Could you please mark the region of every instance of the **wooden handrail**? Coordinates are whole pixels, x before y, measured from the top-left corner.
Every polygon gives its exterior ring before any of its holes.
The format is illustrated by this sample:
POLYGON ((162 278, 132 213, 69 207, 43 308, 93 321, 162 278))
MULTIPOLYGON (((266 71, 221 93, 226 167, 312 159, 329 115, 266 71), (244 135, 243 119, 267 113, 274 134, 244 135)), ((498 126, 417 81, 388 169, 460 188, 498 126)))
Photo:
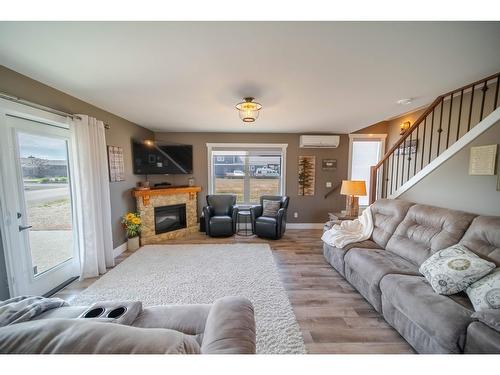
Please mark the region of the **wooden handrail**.
MULTIPOLYGON (((440 118, 442 117, 443 106, 445 99, 450 98, 450 102, 447 137, 449 137, 449 129, 451 121, 451 107, 454 95, 460 92, 460 108, 459 112, 461 113, 463 93, 470 88, 472 92, 471 102, 469 111, 467 131, 470 131, 470 123, 472 108, 472 102, 475 88, 479 85, 483 85, 483 94, 482 96, 480 120, 483 118, 483 114, 485 94, 489 81, 496 79, 496 89, 493 109, 497 108, 498 87, 500 84, 500 72, 448 92, 437 97, 398 140, 383 156, 376 165, 370 167, 370 203, 372 203, 377 199, 378 171, 391 156, 404 144, 408 137, 412 138, 413 131, 417 129, 418 136, 418 128, 422 123, 426 121, 427 117, 436 110, 441 105, 440 118)), ((439 124, 438 148, 437 153, 439 155, 440 136, 442 131, 440 119, 439 124)), ((409 179, 411 165, 408 165, 407 179, 409 179)), ((460 116, 457 131, 457 140, 460 127, 460 116)), ((448 147, 449 139, 447 139, 446 148, 448 147)), ((404 178, 402 174, 401 181, 402 185, 404 178)), ((391 175, 391 190, 393 181, 391 175)), ((429 149, 429 163, 431 156, 429 149)), ((404 169, 404 157, 402 168, 404 169)), ((425 125, 424 127, 424 138, 425 136, 425 125)), ((432 148, 432 137, 430 146, 432 148)), ((422 156, 422 166, 423 164, 423 154, 422 156)), ((381 194, 383 196, 383 186, 381 194)), ((414 169, 416 170, 416 161, 414 169)), ((396 179, 397 177, 397 169, 396 171, 396 179)))
POLYGON ((400 139, 392 146, 390 150, 386 152, 378 164, 374 165, 376 169, 380 168, 383 164, 390 156, 395 151, 400 147, 409 136, 414 129, 419 126, 422 121, 437 107, 444 97, 439 95, 434 101, 414 123, 410 127, 400 139))
POLYGON ((500 74, 500 72, 482 79, 470 84, 464 86, 458 89, 454 90, 442 95, 438 96, 433 102, 419 118, 410 127, 400 139, 394 144, 388 152, 386 152, 382 158, 376 166, 377 169, 381 167, 383 164, 396 149, 398 149, 409 136, 420 124, 446 97, 475 86, 479 84, 483 83, 498 77, 500 74))

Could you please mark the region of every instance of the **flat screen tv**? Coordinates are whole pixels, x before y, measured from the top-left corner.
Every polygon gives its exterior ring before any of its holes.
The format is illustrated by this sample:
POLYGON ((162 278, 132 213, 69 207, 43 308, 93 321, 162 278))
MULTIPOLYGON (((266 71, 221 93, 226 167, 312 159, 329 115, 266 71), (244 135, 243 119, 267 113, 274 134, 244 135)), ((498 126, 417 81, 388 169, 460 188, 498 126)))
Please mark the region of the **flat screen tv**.
POLYGON ((141 141, 133 141, 133 168, 134 174, 142 175, 151 174, 192 174, 192 145, 170 145, 158 143, 146 144, 141 141))

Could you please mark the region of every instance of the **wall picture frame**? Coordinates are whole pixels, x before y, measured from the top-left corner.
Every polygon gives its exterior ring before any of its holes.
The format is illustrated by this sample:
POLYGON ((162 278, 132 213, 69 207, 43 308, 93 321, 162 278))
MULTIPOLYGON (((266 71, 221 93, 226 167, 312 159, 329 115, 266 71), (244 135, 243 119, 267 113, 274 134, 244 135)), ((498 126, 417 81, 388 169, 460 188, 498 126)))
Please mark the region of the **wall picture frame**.
POLYGON ((469 169, 469 175, 476 175, 491 176, 496 174, 496 161, 498 144, 493 144, 492 145, 476 146, 470 148, 469 169))
POLYGON ((298 156, 298 196, 314 196, 315 192, 315 165, 316 160, 315 156, 298 156))
POLYGON ((418 140, 416 139, 414 140, 405 140, 405 142, 399 146, 399 147, 396 152, 396 156, 403 155, 409 155, 416 154, 417 150, 418 140))
POLYGON ((124 158, 123 152, 123 148, 118 146, 107 146, 108 155, 108 159, 109 181, 112 182, 118 182, 125 181, 124 158))
POLYGON ((337 169, 337 159, 322 159, 322 170, 326 171, 335 170, 337 169))

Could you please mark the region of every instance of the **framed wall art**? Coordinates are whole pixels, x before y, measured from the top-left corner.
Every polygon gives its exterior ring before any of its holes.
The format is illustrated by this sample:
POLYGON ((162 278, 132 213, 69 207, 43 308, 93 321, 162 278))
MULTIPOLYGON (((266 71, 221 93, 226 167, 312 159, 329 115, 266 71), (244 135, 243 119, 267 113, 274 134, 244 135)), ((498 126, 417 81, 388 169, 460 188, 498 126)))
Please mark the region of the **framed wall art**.
POLYGON ((125 181, 124 161, 123 152, 123 148, 116 146, 107 146, 108 154, 109 178, 110 182, 116 182, 125 181))
POLYGON ((298 195, 305 196, 313 196, 315 193, 315 156, 299 156, 298 167, 298 185, 299 183, 298 191, 298 195))

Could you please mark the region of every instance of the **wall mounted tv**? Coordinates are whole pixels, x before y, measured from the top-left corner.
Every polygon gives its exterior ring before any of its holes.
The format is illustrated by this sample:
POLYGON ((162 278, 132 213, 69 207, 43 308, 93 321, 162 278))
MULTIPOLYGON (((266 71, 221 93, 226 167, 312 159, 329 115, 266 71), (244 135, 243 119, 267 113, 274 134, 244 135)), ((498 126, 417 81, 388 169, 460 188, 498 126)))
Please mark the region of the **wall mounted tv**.
POLYGON ((133 142, 133 168, 134 174, 144 175, 151 174, 192 174, 192 145, 172 145, 153 142, 134 141, 133 142))

